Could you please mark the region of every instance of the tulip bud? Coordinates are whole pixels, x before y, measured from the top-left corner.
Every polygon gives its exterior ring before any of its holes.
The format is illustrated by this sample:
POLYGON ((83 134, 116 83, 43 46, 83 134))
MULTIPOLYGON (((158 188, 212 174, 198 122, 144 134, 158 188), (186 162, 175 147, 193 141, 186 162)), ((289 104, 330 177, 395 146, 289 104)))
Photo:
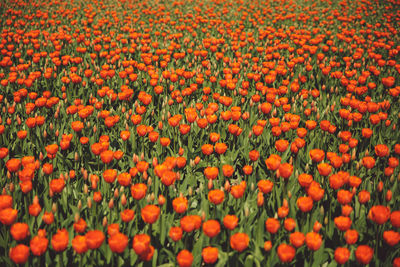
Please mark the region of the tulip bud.
POLYGON ((289 189, 288 191, 288 198, 291 199, 292 195, 291 191, 289 189))
POLYGON ((7 172, 7 178, 10 179, 11 179, 11 174, 8 170, 7 172))
POLYGON ((43 153, 41 151, 39 155, 39 160, 42 161, 44 157, 43 153))
POLYGON ((324 208, 322 205, 320 208, 320 214, 323 215, 324 215, 324 208))
POLYGON ((75 213, 74 218, 74 222, 77 223, 79 221, 80 217, 79 213, 77 213, 79 212, 75 213))
POLYGON ((150 199, 152 203, 155 199, 155 196, 153 191, 150 195, 150 199))
POLYGON ((78 153, 76 151, 74 157, 75 161, 78 161, 79 159, 78 153))
POLYGON ((322 227, 322 224, 317 221, 314 223, 313 230, 314 232, 318 233, 322 227))
POLYGON ((125 194, 122 194, 121 198, 121 202, 122 206, 125 206, 127 203, 127 199, 125 194))
POLYGON ((58 204, 54 203, 52 205, 52 212, 55 213, 57 212, 57 205, 58 204))
POLYGON ((193 190, 191 186, 189 186, 188 191, 188 195, 191 196, 192 196, 193 192, 193 190))
POLYGON ((263 206, 264 202, 264 196, 262 192, 258 192, 257 197, 257 206, 259 207, 263 206))
POLYGON ((59 130, 57 129, 55 133, 56 137, 60 136, 59 135, 59 130))
POLYGON ((158 166, 158 161, 156 157, 153 157, 153 159, 152 163, 154 167, 158 166))
POLYGON ((392 198, 392 192, 389 188, 389 190, 387 190, 386 195, 386 201, 388 201, 389 202, 392 198))
POLYGON ((119 190, 117 189, 115 190, 114 191, 114 198, 118 198, 119 196, 119 190))
POLYGON ((80 200, 79 199, 77 207, 79 211, 80 209, 81 211, 82 205, 82 201, 80 200))
POLYGON ((87 200, 87 206, 90 210, 92 206, 92 201, 91 197, 88 197, 87 200))
POLYGON ((213 183, 212 180, 209 180, 208 183, 208 188, 210 191, 213 187, 213 183))
POLYGON ((45 129, 43 132, 43 137, 46 138, 47 138, 47 131, 45 129))
POLYGON ((377 186, 377 190, 378 192, 382 192, 383 188, 383 182, 381 181, 380 180, 377 186))
POLYGON ((9 185, 9 190, 11 193, 14 192, 15 188, 14 182, 13 184, 12 181, 9 185))
POLYGON ((224 190, 227 192, 231 191, 230 190, 230 183, 227 179, 224 186, 224 190))
POLYGON ((160 206, 164 205, 165 201, 165 197, 163 195, 159 195, 158 198, 158 203, 160 206))
POLYGON ((96 125, 94 125, 92 131, 93 129, 93 133, 96 133, 97 132, 97 128, 96 125))
POLYGON ((87 184, 84 184, 84 194, 88 194, 88 188, 87 184))
POLYGON ((104 228, 106 227, 108 223, 107 218, 108 217, 104 216, 102 224, 104 228))
POLYGON ((109 209, 112 209, 114 206, 114 200, 115 199, 111 198, 108 204, 109 209))

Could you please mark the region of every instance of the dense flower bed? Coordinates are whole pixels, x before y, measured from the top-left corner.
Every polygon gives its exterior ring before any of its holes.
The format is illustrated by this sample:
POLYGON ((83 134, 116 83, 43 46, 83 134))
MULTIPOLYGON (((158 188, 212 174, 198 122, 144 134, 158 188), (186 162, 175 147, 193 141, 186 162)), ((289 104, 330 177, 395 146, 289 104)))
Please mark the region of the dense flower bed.
POLYGON ((28 1, 16 0, 0 2, 0 186, 0 263, 5 265, 22 264, 26 266, 116 266, 120 265, 139 266, 272 266, 278 264, 324 266, 367 264, 374 266, 400 266, 400 214, 399 179, 400 133, 397 129, 399 123, 400 23, 399 1, 385 1, 214 1, 28 1))

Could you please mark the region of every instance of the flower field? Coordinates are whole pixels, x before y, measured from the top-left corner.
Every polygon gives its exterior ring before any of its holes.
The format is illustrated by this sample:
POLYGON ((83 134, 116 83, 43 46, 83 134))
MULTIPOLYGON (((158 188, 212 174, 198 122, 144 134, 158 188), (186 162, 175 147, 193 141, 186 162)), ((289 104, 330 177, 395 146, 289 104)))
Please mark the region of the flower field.
POLYGON ((191 0, 178 2, 154 0, 94 1, 3 1, 0 6, 0 266, 238 266, 334 266, 341 265, 400 266, 400 132, 397 128, 400 122, 400 4, 399 0, 311 1, 274 0, 270 1, 191 0))

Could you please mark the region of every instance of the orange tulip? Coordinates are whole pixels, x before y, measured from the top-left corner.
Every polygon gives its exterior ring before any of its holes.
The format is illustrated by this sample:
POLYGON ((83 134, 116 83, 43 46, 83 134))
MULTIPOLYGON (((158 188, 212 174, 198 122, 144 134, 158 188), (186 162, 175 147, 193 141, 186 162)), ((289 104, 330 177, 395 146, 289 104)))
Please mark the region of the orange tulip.
POLYGON ((51 243, 53 248, 56 252, 60 252, 65 250, 67 247, 69 242, 69 238, 68 233, 66 229, 61 229, 63 230, 57 230, 57 233, 52 236, 51 243))
POLYGON ((183 197, 179 197, 177 198, 176 198, 172 201, 172 205, 175 212, 179 213, 183 213, 187 210, 188 206, 188 202, 187 198, 183 197))
POLYGON ((178 253, 177 258, 177 260, 179 267, 189 267, 191 266, 194 259, 192 253, 187 250, 182 250, 178 253))
POLYGON ((74 237, 72 241, 72 247, 76 253, 80 254, 85 253, 88 249, 88 248, 86 241, 86 237, 84 236, 78 235, 74 237))
POLYGON ((283 243, 278 246, 277 251, 278 256, 281 262, 285 263, 289 263, 290 262, 294 259, 296 251, 293 247, 287 244, 283 243))
POLYGON ((16 264, 23 264, 27 262, 30 253, 29 251, 29 247, 25 245, 21 244, 18 245, 10 249, 9 255, 12 261, 16 264))
POLYGON ((160 213, 160 209, 158 206, 152 205, 148 205, 141 209, 141 216, 144 222, 147 223, 152 224, 157 221, 158 218, 160 213))
POLYGON ((142 183, 138 183, 136 184, 131 186, 130 190, 131 190, 132 197, 137 200, 139 200, 145 197, 147 190, 147 185, 146 185, 142 183))
POLYGON ((179 241, 180 240, 181 240, 183 233, 183 231, 181 227, 171 227, 169 233, 169 237, 175 242, 179 241))
POLYGON ((132 245, 134 250, 137 255, 141 255, 146 254, 150 247, 150 236, 149 236, 146 234, 138 234, 134 236, 132 245))
POLYGON ((299 247, 303 246, 303 245, 305 241, 305 235, 301 232, 293 232, 295 233, 291 233, 289 237, 290 242, 295 248, 299 248, 299 247))
POLYGON ((335 261, 339 264, 345 264, 348 260, 350 257, 350 252, 348 248, 344 247, 339 247, 335 249, 334 257, 335 261))
POLYGON ((361 245, 359 246, 358 246, 355 252, 355 254, 357 261, 358 262, 365 265, 369 263, 372 259, 374 254, 374 250, 370 247, 367 245, 361 245))
POLYGON ((318 250, 321 247, 322 243, 322 238, 320 234, 313 232, 309 232, 308 234, 307 232, 306 238, 305 240, 308 247, 310 249, 314 251, 318 250))
POLYGON ((214 264, 218 259, 218 248, 209 246, 204 248, 203 249, 201 254, 204 262, 204 263, 209 264, 214 264))
POLYGON ((203 223, 203 230, 204 234, 211 238, 214 237, 218 235, 220 231, 220 225, 218 221, 214 220, 209 220, 203 223))
POLYGON ((241 252, 247 248, 249 243, 249 238, 247 234, 243 233, 236 233, 232 235, 230 239, 230 244, 231 248, 239 252, 241 252))
POLYGON ((110 236, 108 240, 108 243, 110 248, 112 252, 117 253, 123 253, 128 244, 129 240, 127 236, 124 234, 120 233, 116 233, 116 234, 110 236))
POLYGON ((32 254, 36 256, 40 256, 44 254, 46 251, 48 246, 48 242, 49 242, 47 238, 43 236, 38 236, 40 235, 33 237, 30 242, 30 248, 32 252, 32 254))

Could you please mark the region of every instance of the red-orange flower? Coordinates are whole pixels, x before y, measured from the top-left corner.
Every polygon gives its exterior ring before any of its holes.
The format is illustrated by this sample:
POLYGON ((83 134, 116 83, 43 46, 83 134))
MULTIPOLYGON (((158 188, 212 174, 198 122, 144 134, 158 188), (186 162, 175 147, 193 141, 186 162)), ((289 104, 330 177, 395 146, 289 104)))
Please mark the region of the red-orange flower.
POLYGON ((331 173, 332 167, 330 164, 326 163, 321 163, 317 166, 319 174, 323 176, 327 176, 331 173))
POLYGON ((220 225, 218 221, 214 220, 209 220, 203 223, 203 230, 204 234, 211 238, 214 237, 219 234, 220 230, 220 225))
POLYGON ((277 251, 278 256, 281 262, 286 263, 290 262, 294 259, 296 251, 292 246, 283 243, 278 246, 277 251))
POLYGON ((0 210, 0 222, 5 225, 9 225, 13 224, 16 219, 18 214, 18 210, 10 208, 7 208, 0 210))
POLYGON ((160 209, 158 206, 152 205, 148 205, 141 209, 141 216, 144 222, 147 223, 152 224, 157 221, 158 218, 160 213, 160 209))
POLYGON ((9 159, 6 164, 6 167, 9 172, 14 172, 18 171, 21 165, 21 161, 20 159, 12 158, 13 159, 9 159))
POLYGON ((18 245, 10 249, 9 255, 12 261, 16 264, 23 264, 27 262, 30 253, 29 251, 29 247, 25 245, 21 244, 18 245))
POLYGON ((320 162, 324 159, 325 155, 325 152, 323 150, 317 149, 314 149, 310 150, 309 154, 311 159, 312 159, 312 161, 320 163, 318 162, 320 162))
POLYGON ((145 197, 147 190, 147 185, 142 183, 138 183, 133 185, 132 185, 130 189, 131 190, 131 194, 134 199, 139 200, 145 197))
POLYGON ((377 206, 373 206, 370 210, 368 216, 371 220, 380 225, 384 224, 390 217, 390 208, 385 206, 379 205, 377 206))
POLYGON ((314 251, 318 250, 321 247, 322 243, 322 237, 320 234, 313 232, 308 232, 306 236, 306 240, 305 240, 308 247, 310 249, 314 251))
POLYGON ((165 186, 169 186, 173 184, 177 178, 177 174, 174 172, 169 170, 166 170, 162 173, 161 177, 161 181, 165 186))
POLYGON ((249 238, 247 234, 243 233, 237 233, 233 235, 232 235, 230 239, 230 244, 231 248, 238 251, 239 252, 241 252, 247 248, 249 243, 249 238))
POLYGON ((374 251, 372 248, 367 245, 362 245, 358 246, 355 252, 355 255, 358 262, 362 264, 367 264, 371 261, 373 257, 374 251))
POLYGON ((183 233, 183 231, 181 227, 171 227, 169 233, 169 237, 175 242, 179 241, 182 237, 183 233))
POLYGON ((227 146, 225 143, 216 143, 215 146, 215 152, 219 154, 224 154, 226 151, 228 147, 227 146))
POLYGON ((149 250, 150 246, 150 236, 149 236, 146 234, 138 234, 134 236, 132 246, 134 250, 137 255, 142 255, 146 253, 149 250))
POLYGON ((257 184, 257 185, 259 189, 262 193, 267 194, 271 192, 273 187, 273 182, 272 182, 269 180, 260 180, 257 184))
POLYGON ((190 232, 201 227, 201 217, 197 215, 190 215, 183 217, 180 221, 180 225, 183 231, 188 232, 190 232))
POLYGON ((183 197, 176 197, 172 202, 173 208, 175 212, 179 213, 183 213, 187 210, 188 206, 188 202, 187 198, 183 197))
POLYGON ((114 152, 110 150, 106 150, 100 153, 100 155, 101 161, 106 164, 109 164, 114 158, 114 152))
POLYGON ((305 235, 301 232, 293 232, 295 233, 291 233, 289 237, 290 242, 295 248, 299 248, 299 247, 303 246, 303 245, 305 241, 305 235))
POLYGON ((279 169, 279 174, 282 178, 287 179, 289 179, 293 172, 293 166, 291 164, 287 163, 282 163, 284 164, 280 164, 279 169))
POLYGON ((117 176, 117 170, 113 169, 108 169, 103 172, 103 177, 105 181, 105 182, 109 183, 113 183, 115 180, 117 176))
POLYGON ((273 154, 272 153, 269 158, 265 160, 265 162, 267 166, 268 169, 274 171, 278 169, 280 165, 281 161, 281 157, 277 155, 273 154))
POLYGON ((223 221, 224 227, 230 230, 231 230, 235 229, 238 224, 238 217, 235 215, 231 215, 227 214, 223 219, 223 221))
POLYGON ((209 246, 204 248, 203 248, 202 252, 202 256, 204 263, 209 264, 214 264, 218 259, 218 248, 209 246))
POLYGON ((375 159, 373 157, 367 156, 366 158, 365 156, 362 160, 362 164, 365 168, 370 169, 372 169, 374 167, 375 163, 375 159))
POLYGON ((206 167, 204 170, 204 174, 207 179, 212 180, 216 179, 218 176, 218 174, 219 172, 217 167, 206 167))
POLYGON ((334 257, 335 261, 339 264, 345 264, 348 260, 350 257, 350 252, 348 248, 344 247, 339 247, 335 249, 334 257))
POLYGON ((307 212, 311 211, 311 210, 313 206, 313 201, 311 197, 299 197, 297 200, 297 205, 299 209, 303 212, 307 212))
POLYGON ((213 153, 214 149, 213 145, 209 144, 204 144, 201 148, 203 154, 206 155, 211 155, 213 153))
POLYGON ((186 250, 183 250, 179 252, 177 256, 177 260, 179 267, 189 267, 191 266, 194 259, 192 253, 190 251, 186 250))
POLYGON ((47 249, 48 245, 48 240, 46 237, 38 235, 38 236, 33 237, 30 242, 30 248, 32 252, 32 254, 36 256, 40 256, 44 254, 47 249))
POLYGON ((379 144, 375 146, 375 154, 379 157, 384 157, 389 155, 389 149, 387 145, 381 144, 379 144))
POLYGON ((54 179, 50 181, 50 189, 51 189, 53 193, 61 193, 64 188, 65 184, 65 183, 64 179, 60 178, 58 179, 54 179))
POLYGON ((88 231, 85 236, 86 238, 86 243, 88 248, 91 249, 96 249, 100 247, 103 242, 105 238, 105 236, 103 232, 99 230, 90 230, 92 231, 88 231))
POLYGON ((390 221, 393 227, 400 227, 400 211, 393 211, 390 216, 390 221))
POLYGON ((29 234, 29 226, 25 223, 16 223, 12 225, 10 229, 10 232, 13 238, 18 241, 25 239, 29 234))
POLYGON ((129 241, 128 237, 124 234, 120 233, 117 233, 109 237, 108 242, 110 248, 112 252, 117 253, 122 253, 125 249, 127 246, 129 241))
POLYGON ((126 209, 120 213, 122 221, 125 222, 131 222, 129 221, 133 220, 135 213, 133 210, 129 209, 126 209))
POLYGON ((341 231, 346 231, 351 228, 352 223, 351 219, 349 217, 343 216, 339 216, 334 219, 334 222, 337 228, 341 231))
POLYGON ((81 254, 87 252, 88 249, 86 237, 85 236, 77 235, 72 240, 72 247, 76 253, 81 254))
POLYGON ((275 142, 275 147, 279 152, 283 152, 286 151, 289 145, 289 142, 288 141, 284 139, 280 139, 275 142))
POLYGON ((79 121, 75 121, 71 123, 71 128, 76 132, 80 132, 84 127, 84 126, 83 122, 79 121))
POLYGON ((3 194, 5 195, 0 195, 0 210, 7 208, 11 208, 12 206, 13 201, 13 197, 9 195, 3 194))
POLYGON ((61 229, 63 230, 57 230, 57 233, 52 236, 51 243, 54 250, 58 252, 64 251, 67 247, 69 242, 69 238, 68 233, 66 229, 61 229))
POLYGON ((270 233, 273 234, 277 233, 280 227, 280 221, 274 218, 268 218, 265 223, 266 230, 270 233))
POLYGON ((223 202, 225 196, 224 192, 218 189, 213 190, 209 191, 208 196, 208 200, 212 203, 216 205, 217 205, 223 202))

